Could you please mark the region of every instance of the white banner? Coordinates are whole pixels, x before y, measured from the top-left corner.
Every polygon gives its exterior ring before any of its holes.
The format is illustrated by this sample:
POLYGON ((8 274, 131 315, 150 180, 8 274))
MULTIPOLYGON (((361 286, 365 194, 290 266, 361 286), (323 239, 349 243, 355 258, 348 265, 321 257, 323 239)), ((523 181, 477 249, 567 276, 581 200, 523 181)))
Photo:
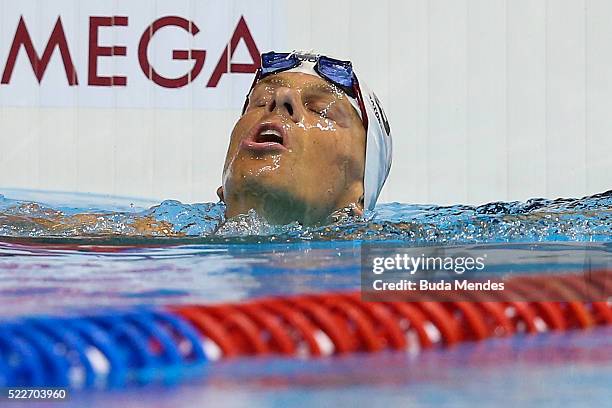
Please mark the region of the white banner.
POLYGON ((259 62, 259 53, 271 49, 284 50, 286 33, 284 5, 280 0, 254 1, 243 0, 225 1, 203 0, 132 0, 128 1, 98 0, 94 2, 74 0, 2 0, 0 4, 0 106, 174 108, 228 109, 240 107, 259 62))

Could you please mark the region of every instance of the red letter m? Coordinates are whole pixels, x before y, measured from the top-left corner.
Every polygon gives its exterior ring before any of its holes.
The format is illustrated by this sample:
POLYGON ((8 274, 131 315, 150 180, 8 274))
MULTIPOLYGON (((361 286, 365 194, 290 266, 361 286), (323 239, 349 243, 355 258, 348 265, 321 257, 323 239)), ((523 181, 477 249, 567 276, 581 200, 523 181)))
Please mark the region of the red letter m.
POLYGON ((9 84, 20 48, 24 47, 38 82, 40 83, 43 77, 55 48, 59 48, 67 78, 69 85, 77 85, 78 81, 76 71, 71 58, 62 24, 59 16, 41 58, 39 58, 33 44, 22 15, 21 16, 9 54, 8 59, 2 77, 1 84, 9 84))

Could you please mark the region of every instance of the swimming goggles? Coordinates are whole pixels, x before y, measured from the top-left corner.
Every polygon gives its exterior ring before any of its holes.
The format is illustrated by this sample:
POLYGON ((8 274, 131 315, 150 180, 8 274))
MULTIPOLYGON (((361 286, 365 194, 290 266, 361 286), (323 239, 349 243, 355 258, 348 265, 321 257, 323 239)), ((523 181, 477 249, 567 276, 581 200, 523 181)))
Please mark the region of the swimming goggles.
MULTIPOLYGON (((343 90, 348 96, 356 100, 366 132, 368 128, 368 119, 358 80, 353 70, 351 62, 340 60, 317 54, 313 54, 294 51, 290 53, 280 53, 272 51, 261 55, 261 66, 258 70, 254 79, 251 89, 252 90, 258 81, 270 75, 290 70, 299 66, 305 61, 311 63, 315 63, 313 69, 319 76, 343 90)), ((244 113, 248 104, 248 94, 243 109, 244 113)))
POLYGON ((295 52, 289 53, 279 53, 272 51, 261 55, 261 70, 260 79, 275 73, 286 71, 298 67, 304 61, 314 63, 314 69, 318 75, 342 89, 348 95, 354 98, 357 96, 356 81, 351 62, 334 59, 329 57, 316 54, 308 54, 295 52))

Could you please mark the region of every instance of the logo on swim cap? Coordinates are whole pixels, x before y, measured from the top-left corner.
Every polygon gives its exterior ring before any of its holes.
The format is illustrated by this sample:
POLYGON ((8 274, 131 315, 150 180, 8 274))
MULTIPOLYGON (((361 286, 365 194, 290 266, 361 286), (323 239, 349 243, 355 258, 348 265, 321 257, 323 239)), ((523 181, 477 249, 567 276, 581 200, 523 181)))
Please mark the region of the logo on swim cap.
POLYGON ((385 130, 386 136, 390 136, 390 126, 387 118, 378 98, 373 91, 370 97, 374 111, 378 121, 385 130))

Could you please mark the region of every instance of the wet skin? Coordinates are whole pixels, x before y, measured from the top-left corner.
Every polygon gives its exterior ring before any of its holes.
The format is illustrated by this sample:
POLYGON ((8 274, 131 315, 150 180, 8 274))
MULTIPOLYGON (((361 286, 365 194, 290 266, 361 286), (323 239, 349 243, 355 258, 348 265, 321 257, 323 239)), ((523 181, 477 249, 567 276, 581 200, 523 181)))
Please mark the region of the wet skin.
POLYGON ((296 221, 306 225, 322 223, 336 210, 350 207, 359 213, 363 207, 363 181, 365 158, 365 130, 358 114, 342 91, 321 78, 307 74, 286 72, 272 75, 260 81, 250 94, 248 107, 233 129, 223 171, 222 187, 218 191, 220 197, 227 205, 227 218, 242 214, 252 209, 272 223, 284 224, 296 221))

